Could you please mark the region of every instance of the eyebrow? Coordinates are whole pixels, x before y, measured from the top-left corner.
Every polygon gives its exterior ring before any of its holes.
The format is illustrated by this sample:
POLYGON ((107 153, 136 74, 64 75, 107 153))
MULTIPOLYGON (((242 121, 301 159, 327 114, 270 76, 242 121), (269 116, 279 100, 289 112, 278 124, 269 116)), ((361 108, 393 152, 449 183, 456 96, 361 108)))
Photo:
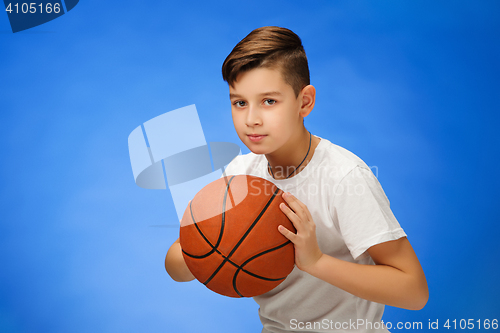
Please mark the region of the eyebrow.
MULTIPOLYGON (((258 95, 259 96, 280 96, 284 95, 280 92, 276 91, 272 91, 268 92, 265 92, 258 95)), ((229 95, 230 99, 235 98, 242 98, 242 96, 238 94, 232 94, 232 93, 229 95)))

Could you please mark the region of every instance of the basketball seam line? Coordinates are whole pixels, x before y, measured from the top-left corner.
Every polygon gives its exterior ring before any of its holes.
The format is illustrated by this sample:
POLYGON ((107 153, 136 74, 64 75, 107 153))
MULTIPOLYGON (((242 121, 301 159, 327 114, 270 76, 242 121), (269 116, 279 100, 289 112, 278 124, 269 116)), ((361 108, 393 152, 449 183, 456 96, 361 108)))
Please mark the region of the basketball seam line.
POLYGON ((192 255, 183 250, 181 251, 185 254, 190 257, 201 259, 210 256, 214 251, 221 255, 224 259, 223 261, 204 284, 206 286, 220 270, 225 263, 228 262, 232 265, 237 268, 237 272, 233 275, 233 287, 235 291, 239 296, 244 297, 236 288, 236 278, 240 271, 242 271, 256 278, 269 281, 277 281, 285 279, 287 277, 273 279, 258 275, 243 268, 246 264, 260 256, 285 246, 291 243, 288 239, 288 241, 273 248, 261 252, 248 259, 240 266, 228 258, 237 250, 237 249, 255 226, 274 199, 279 190, 278 187, 261 211, 259 215, 234 247, 228 256, 226 256, 218 250, 223 234, 225 222, 225 209, 228 192, 231 188, 229 186, 234 176, 226 183, 226 191, 224 196, 222 213, 221 230, 217 242, 215 246, 211 243, 203 233, 195 221, 193 214, 191 203, 190 204, 190 211, 192 219, 198 231, 203 238, 213 249, 201 256, 192 255))
MULTIPOLYGON (((241 265, 240 265, 236 263, 230 259, 224 254, 217 249, 214 251, 221 255, 224 259, 227 259, 227 262, 231 264, 239 270, 241 270, 246 273, 255 277, 263 280, 274 281, 278 281, 284 279, 285 279, 285 277, 281 278, 278 278, 274 279, 258 275, 242 268, 245 265, 250 261, 261 255, 265 254, 269 252, 280 248, 290 243, 292 241, 288 241, 274 248, 266 250, 255 255, 246 261, 241 265)), ((202 259, 206 257, 207 256, 197 256, 190 254, 183 250, 182 251, 183 253, 188 256, 197 259, 202 259)))
POLYGON ((222 267, 229 259, 234 253, 248 235, 250 232, 255 226, 272 202, 276 196, 279 191, 278 187, 273 194, 252 224, 247 230, 245 233, 227 256, 219 266, 212 274, 204 283, 204 285, 207 285, 220 270, 222 267))
POLYGON ((244 269, 243 267, 251 261, 263 255, 281 248, 291 243, 291 242, 292 241, 288 240, 286 242, 275 247, 261 252, 255 255, 248 259, 242 264, 238 268, 236 272, 233 277, 233 288, 240 297, 245 297, 239 291, 236 286, 236 280, 238 275, 240 271, 241 270, 248 274, 257 278, 258 278, 270 281, 277 281, 285 279, 286 277, 274 279, 262 277, 258 275, 244 269))
POLYGON ((212 248, 208 253, 197 258, 204 258, 210 256, 218 247, 222 238, 223 233, 225 224, 225 207, 228 190, 229 186, 231 182, 235 176, 234 176, 227 182, 226 186, 226 190, 224 195, 223 204, 221 225, 221 229, 219 235, 219 237, 215 246, 211 244, 211 243, 206 237, 200 229, 195 219, 194 218, 192 208, 192 200, 190 203, 190 213, 193 221, 196 228, 200 234, 204 239, 212 248))

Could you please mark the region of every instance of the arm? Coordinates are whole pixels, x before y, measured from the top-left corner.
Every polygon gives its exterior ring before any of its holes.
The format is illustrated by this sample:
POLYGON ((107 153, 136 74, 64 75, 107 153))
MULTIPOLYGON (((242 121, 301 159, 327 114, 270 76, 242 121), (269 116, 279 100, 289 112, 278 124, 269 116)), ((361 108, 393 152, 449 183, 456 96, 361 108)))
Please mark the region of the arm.
POLYGON ((280 225, 279 231, 294 243, 297 267, 310 274, 359 297, 375 302, 403 308, 417 310, 424 307, 428 299, 428 288, 424 273, 416 256, 408 240, 404 238, 375 245, 369 248, 368 252, 374 261, 376 265, 365 265, 348 262, 326 255, 321 252, 317 243, 314 222, 306 206, 292 195, 284 196, 285 201, 289 204, 290 208, 283 204, 279 206, 292 222, 297 230, 296 235, 280 225))
POLYGON ((183 257, 179 239, 177 239, 171 246, 168 251, 165 258, 165 267, 167 272, 174 281, 181 282, 185 282, 190 281, 194 279, 194 277, 188 268, 185 262, 183 257))
POLYGON ((403 238, 375 245, 368 249, 369 254, 377 265, 363 265, 340 260, 330 256, 323 254, 316 263, 304 268, 306 272, 357 296, 375 302, 397 307, 413 310, 419 310, 424 307, 428 299, 428 289, 424 273, 412 248, 407 238, 403 238))

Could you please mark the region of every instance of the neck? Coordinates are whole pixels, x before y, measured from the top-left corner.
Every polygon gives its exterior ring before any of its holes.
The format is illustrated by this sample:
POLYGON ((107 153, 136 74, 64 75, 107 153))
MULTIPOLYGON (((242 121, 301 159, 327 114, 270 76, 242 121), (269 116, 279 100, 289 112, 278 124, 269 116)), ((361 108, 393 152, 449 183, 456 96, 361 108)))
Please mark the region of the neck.
POLYGON ((312 157, 315 148, 317 144, 316 140, 304 127, 298 136, 288 142, 287 145, 272 153, 266 155, 269 164, 268 173, 276 179, 284 179, 292 177, 300 172, 308 163, 312 157))

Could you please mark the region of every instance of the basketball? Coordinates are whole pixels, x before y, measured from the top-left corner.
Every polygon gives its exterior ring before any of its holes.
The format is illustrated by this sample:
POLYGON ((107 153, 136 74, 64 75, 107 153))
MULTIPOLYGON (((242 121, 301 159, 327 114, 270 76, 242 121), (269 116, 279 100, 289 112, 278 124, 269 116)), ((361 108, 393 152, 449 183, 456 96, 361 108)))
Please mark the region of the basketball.
POLYGON ((181 221, 180 240, 183 256, 188 267, 197 280, 216 293, 231 297, 251 297, 260 295, 278 286, 294 268, 294 251, 293 244, 277 230, 280 224, 295 233, 293 225, 279 207, 282 202, 286 204, 282 197, 283 191, 267 180, 257 177, 245 175, 235 175, 221 178, 209 184, 196 194, 187 207, 181 221))

